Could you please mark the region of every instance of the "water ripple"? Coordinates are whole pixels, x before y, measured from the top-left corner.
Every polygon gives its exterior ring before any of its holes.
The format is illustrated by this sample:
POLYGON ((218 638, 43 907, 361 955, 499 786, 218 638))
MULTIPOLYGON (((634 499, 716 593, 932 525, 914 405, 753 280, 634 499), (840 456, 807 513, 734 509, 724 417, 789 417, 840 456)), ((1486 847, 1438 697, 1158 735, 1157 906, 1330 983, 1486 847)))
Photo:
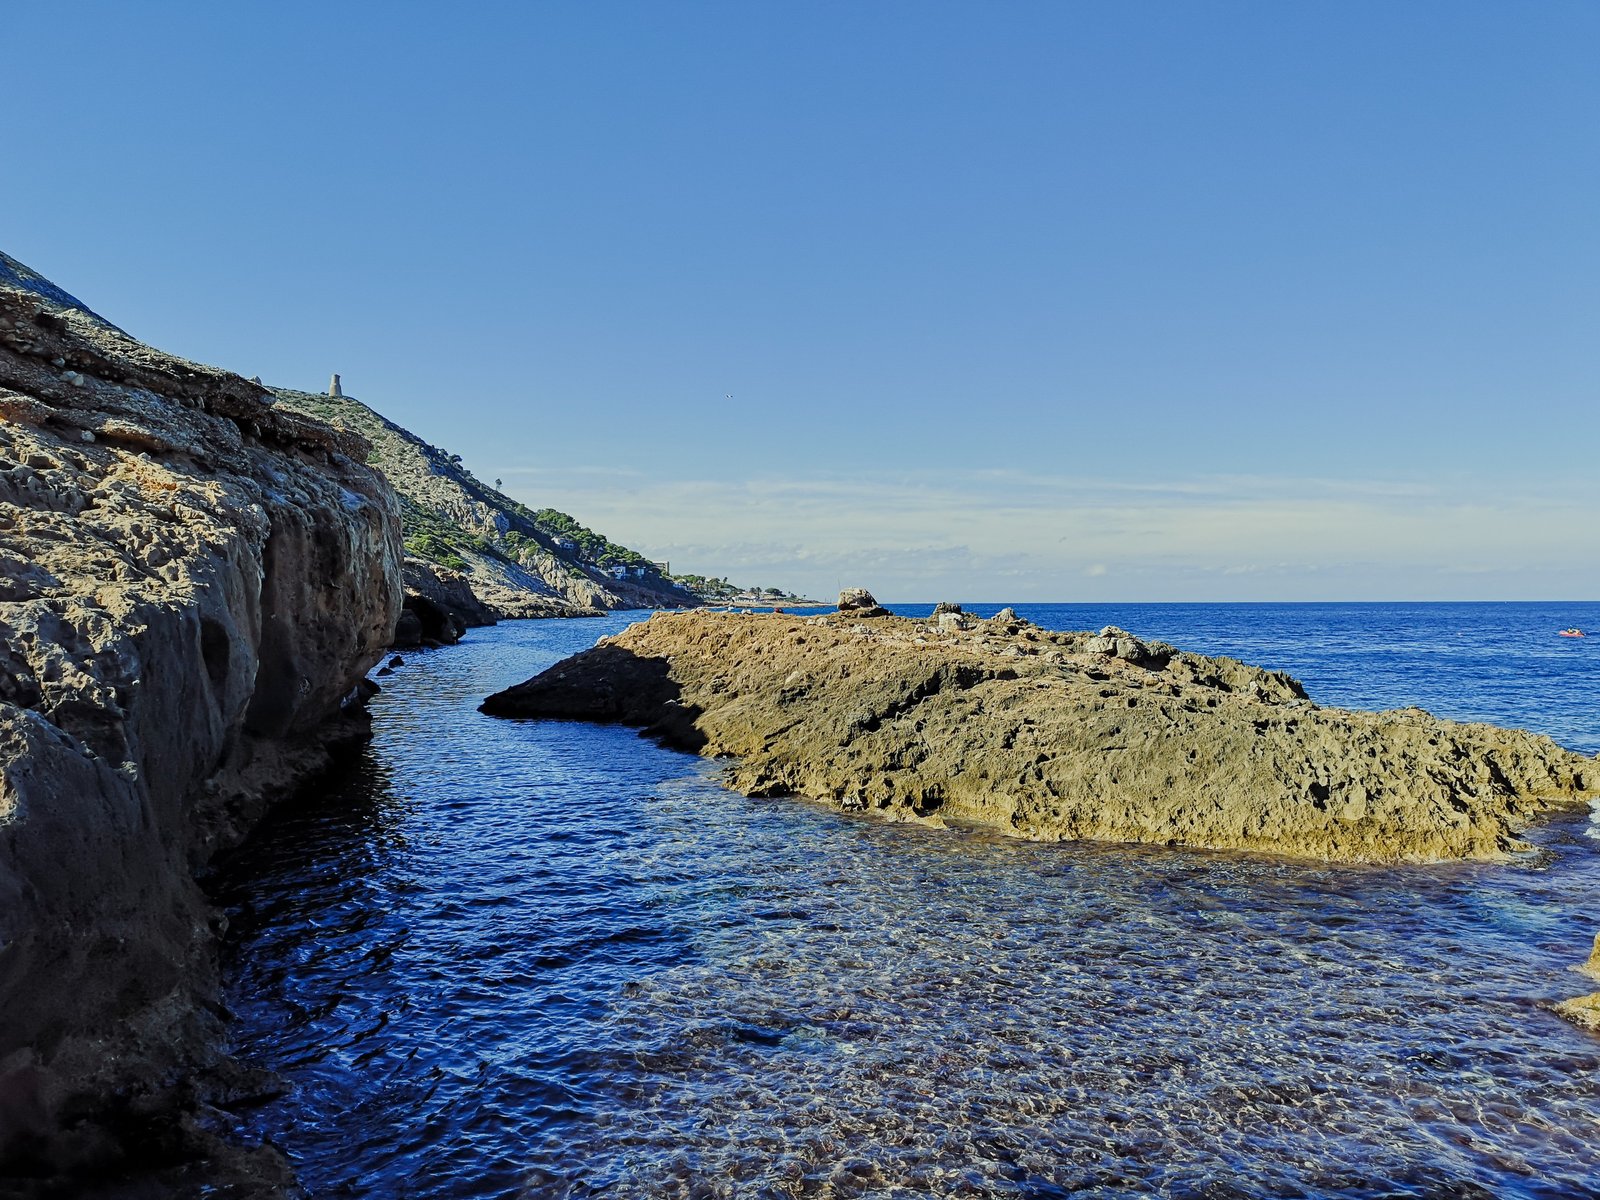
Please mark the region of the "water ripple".
MULTIPOLYGON (((1350 868, 1145 847, 1043 846, 850 819, 801 802, 744 800, 716 787, 715 765, 660 749, 623 729, 482 719, 475 702, 620 623, 511 623, 405 665, 378 700, 376 741, 349 771, 275 817, 215 881, 231 919, 227 990, 239 1052, 288 1076, 291 1095, 241 1116, 241 1133, 283 1145, 319 1196, 756 1197, 1597 1197, 1600 1041, 1555 1019, 1545 1004, 1584 987, 1569 965, 1585 955, 1600 905, 1600 847, 1581 812, 1540 831, 1541 854, 1513 866, 1350 868)), ((1036 610, 1036 618, 1075 628, 1108 623, 1293 669, 1321 698, 1377 704, 1402 691, 1447 715, 1478 715, 1561 732, 1569 745, 1600 749, 1594 673, 1574 654, 1481 664, 1485 646, 1520 654, 1505 606, 1411 606, 1468 648, 1447 660, 1396 611, 1362 617, 1376 644, 1362 656, 1349 612, 1153 608, 1149 611, 1036 610), (1553 668, 1570 672, 1553 703, 1549 684, 1503 686, 1553 668)), ((1565 609, 1539 617, 1555 628, 1587 619, 1565 609)))

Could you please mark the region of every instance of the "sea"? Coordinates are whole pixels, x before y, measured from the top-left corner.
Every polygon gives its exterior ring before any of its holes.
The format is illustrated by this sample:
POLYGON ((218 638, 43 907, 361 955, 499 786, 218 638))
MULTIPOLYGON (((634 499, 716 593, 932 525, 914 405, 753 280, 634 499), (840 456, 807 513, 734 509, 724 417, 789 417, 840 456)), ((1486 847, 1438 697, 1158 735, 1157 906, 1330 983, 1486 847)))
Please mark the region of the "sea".
MULTIPOLYGON (((374 738, 358 759, 281 808, 208 883, 228 917, 225 998, 234 1052, 284 1079, 285 1095, 233 1113, 235 1137, 280 1146, 314 1197, 802 1197, 1541 1198, 1600 1197, 1600 1039, 1557 1018, 1550 1003, 1600 987, 1576 972, 1600 930, 1600 841, 1588 811, 1567 813, 1534 831, 1535 850, 1509 863, 1353 868, 1260 855, 1076 843, 1037 845, 972 831, 937 831, 837 813, 801 800, 744 798, 719 786, 719 764, 663 748, 626 728, 484 718, 478 703, 645 614, 504 623, 442 650, 408 653, 373 702, 374 738)), ((1053 630, 1120 626, 1140 636, 1291 672, 1317 702, 1371 709, 1418 705, 1444 717, 1530 728, 1584 753, 1600 753, 1600 637, 1560 639, 1563 627, 1600 628, 1600 603, 1015 605, 1020 614, 1053 630)))

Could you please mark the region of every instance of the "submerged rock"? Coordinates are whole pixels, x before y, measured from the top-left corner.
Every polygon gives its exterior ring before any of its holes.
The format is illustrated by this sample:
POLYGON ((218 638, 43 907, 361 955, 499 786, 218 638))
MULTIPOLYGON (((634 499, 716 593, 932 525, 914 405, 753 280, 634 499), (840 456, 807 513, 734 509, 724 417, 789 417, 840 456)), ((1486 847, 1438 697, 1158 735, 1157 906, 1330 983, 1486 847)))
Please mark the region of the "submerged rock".
MULTIPOLYGON (((1556 1003, 1553 1007, 1556 1013, 1579 1027, 1600 1033, 1600 991, 1556 1003)), ((1589 960, 1574 969, 1592 978, 1600 979, 1600 934, 1596 934, 1589 960)))
POLYGON ((1600 1033, 1600 991, 1557 1003, 1554 1008, 1559 1015, 1581 1028, 1600 1033))
POLYGON ((1600 934, 1596 934, 1590 956, 1586 962, 1578 968, 1582 973, 1596 979, 1600 979, 1600 934))
POLYGON ((330 745, 364 735, 362 678, 388 644, 400 605, 398 505, 391 489, 365 464, 361 438, 271 406, 263 389, 238 376, 152 351, 78 306, 58 290, 10 286, 0 271, 0 1166, 22 1160, 32 1170, 109 1167, 128 1144, 97 1121, 114 1108, 131 1129, 162 1131, 150 1151, 167 1155, 200 1135, 191 1118, 230 1065, 221 1057, 212 915, 192 871, 244 835, 272 799, 327 762, 330 745))
POLYGON ((1260 851, 1352 862, 1494 859, 1524 847, 1516 835, 1549 807, 1590 795, 1600 780, 1600 764, 1530 733, 1437 719, 1417 709, 1373 713, 1321 708, 1287 675, 1145 642, 1113 627, 1098 633, 1052 633, 1019 623, 983 622, 974 630, 943 634, 918 621, 886 616, 865 626, 845 611, 831 616, 738 618, 710 613, 657 616, 487 700, 482 711, 501 716, 578 718, 638 724, 679 747, 740 760, 728 770, 731 785, 749 795, 797 795, 906 820, 976 823, 1035 840, 1085 839, 1260 851))

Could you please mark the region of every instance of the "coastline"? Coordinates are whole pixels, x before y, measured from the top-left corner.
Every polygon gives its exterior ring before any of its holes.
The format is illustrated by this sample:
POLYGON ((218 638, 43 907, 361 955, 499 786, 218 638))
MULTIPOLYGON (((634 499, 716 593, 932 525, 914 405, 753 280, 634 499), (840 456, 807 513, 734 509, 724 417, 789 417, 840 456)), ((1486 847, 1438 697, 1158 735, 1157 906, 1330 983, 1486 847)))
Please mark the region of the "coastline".
MULTIPOLYGON (((259 873, 239 884, 241 1035, 292 1065, 296 1094, 258 1111, 259 1130, 294 1147, 318 1193, 342 1183, 374 1197, 422 1168, 410 1130, 438 1121, 424 1161, 441 1188, 499 1185, 482 1167, 489 1147, 550 1191, 611 1168, 628 1200, 675 1189, 674 1148, 696 1155, 695 1179, 744 1178, 724 1139, 707 1135, 705 1113, 747 1112, 741 1144, 827 1171, 820 1140, 855 1133, 863 1154, 903 1185, 972 1162, 964 1126, 1026 1120, 1031 1142, 1053 1155, 1040 1179, 1083 1182, 1065 1167, 1125 1126, 1131 1102, 1148 1099, 1151 1146, 1189 1145, 1191 1169, 1226 1179, 1214 1138, 1186 1144, 1161 1115, 1180 1110, 1233 1145, 1256 1130, 1252 1160, 1280 1191, 1319 1194, 1341 1178, 1390 1179, 1434 1140, 1471 1133, 1450 1102, 1469 1070, 1481 1096, 1547 1122, 1553 1143, 1529 1134, 1550 1181, 1574 1179, 1571 1130, 1591 1091, 1579 1070, 1597 1043, 1552 1014, 1595 932, 1584 911, 1550 911, 1548 893, 1587 895, 1599 863, 1578 810, 1532 830, 1538 861, 1345 867, 1234 852, 1017 840, 872 821, 822 805, 739 798, 718 787, 718 764, 662 750, 628 730, 563 722, 493 721, 470 712, 475 696, 519 677, 519 664, 555 662, 592 639, 588 626, 511 623, 405 669, 379 702, 383 729, 374 759, 322 815, 307 809, 253 852, 259 873), (469 1049, 493 1060, 483 1077, 448 1076, 435 1099, 398 1117, 339 1064, 371 1054, 392 1087, 427 1092, 431 1063, 469 1049), (549 1130, 526 1106, 544 1088, 582 1088, 596 1103, 549 1130), (372 922, 341 922, 355 863, 366 863, 372 922), (855 1099, 881 1107, 897 1146, 852 1124, 855 1099), (472 1024, 439 1022, 456 989, 480 1006, 472 1024), (283 927, 277 903, 324 897, 299 913, 306 941, 283 927), (294 1035, 282 1026, 337 991, 345 999, 294 1035), (337 1148, 357 1135, 378 1148, 359 1170, 337 1148), (948 1103, 902 1109, 895 1080, 948 1103), (1325 1097, 1319 1106, 1270 1091, 1287 1078, 1325 1097), (1458 1054, 1487 1038, 1517 1047, 1511 1057, 1458 1054), (1326 1139, 1327 1112, 1351 1105, 1337 1142, 1326 1139), (1183 1063, 1124 1079, 1128 1061, 1183 1063), (451 780, 425 783, 441 755, 452 757, 451 780), (1409 1084, 1399 1101, 1383 1089, 1400 1070, 1409 1084), (485 936, 501 947, 491 959, 473 959, 485 936), (292 966, 314 943, 318 971, 292 966), (633 1112, 625 1131, 602 1115, 633 1112), (577 1061, 563 1030, 584 1041, 577 1061)), ((1448 1178, 1495 1193, 1516 1190, 1514 1169, 1465 1142, 1448 1178)), ((1141 1186, 1157 1189, 1160 1153, 1134 1159, 1141 1186)), ((1248 616, 1229 620, 1240 635, 1271 642, 1248 616)), ((1208 627, 1205 605, 1191 607, 1186 628, 1208 627)))

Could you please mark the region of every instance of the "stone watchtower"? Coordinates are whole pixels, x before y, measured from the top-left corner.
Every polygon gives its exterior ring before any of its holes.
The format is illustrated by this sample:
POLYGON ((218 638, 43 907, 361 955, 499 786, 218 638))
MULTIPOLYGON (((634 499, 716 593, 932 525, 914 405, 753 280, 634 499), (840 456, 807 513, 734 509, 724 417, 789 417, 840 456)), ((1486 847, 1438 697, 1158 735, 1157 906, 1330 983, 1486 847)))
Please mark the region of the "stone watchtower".
POLYGON ((331 397, 343 397, 339 373, 332 374, 327 394, 331 397))

